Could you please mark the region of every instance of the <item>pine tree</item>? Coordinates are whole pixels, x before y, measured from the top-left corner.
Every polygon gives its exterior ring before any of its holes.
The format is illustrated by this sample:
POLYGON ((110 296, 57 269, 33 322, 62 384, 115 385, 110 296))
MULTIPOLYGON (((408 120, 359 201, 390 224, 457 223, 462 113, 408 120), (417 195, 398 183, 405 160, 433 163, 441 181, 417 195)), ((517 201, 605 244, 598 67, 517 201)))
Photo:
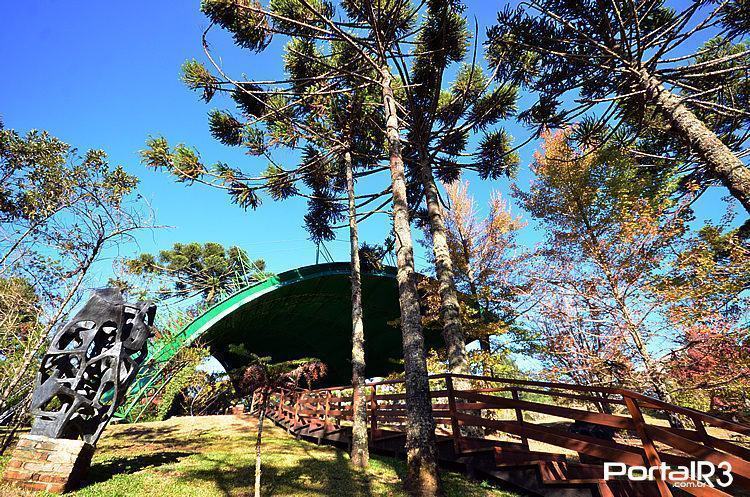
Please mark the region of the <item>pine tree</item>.
MULTIPOLYGON (((232 92, 246 122, 242 123, 228 111, 213 111, 210 116, 211 133, 222 143, 257 149, 271 161, 271 166, 258 178, 247 178, 240 169, 221 165, 209 172, 217 181, 217 186, 226 188, 239 204, 246 198, 251 209, 258 207, 263 189, 276 201, 300 194, 308 198, 308 211, 303 220, 313 242, 320 243, 335 239, 335 229, 344 225, 337 225, 348 211, 351 246, 353 404, 354 418, 352 448, 352 461, 355 466, 366 467, 369 459, 366 415, 364 335, 358 238, 357 201, 362 207, 386 195, 386 191, 360 197, 355 196, 355 175, 370 174, 378 158, 373 147, 376 139, 363 124, 373 118, 372 95, 367 88, 358 88, 346 73, 352 69, 331 72, 324 66, 345 67, 348 62, 346 51, 324 53, 314 39, 295 37, 289 40, 285 50, 284 62, 288 84, 283 81, 268 83, 269 89, 252 83, 252 93, 247 93, 249 84, 234 85, 232 92), (298 150, 301 163, 291 169, 282 167, 270 154, 274 142, 281 148, 298 150), (293 112, 277 115, 264 104, 278 98, 282 93, 286 107, 293 108, 293 112), (331 90, 335 83, 350 91, 331 90), (309 196, 301 192, 302 185, 312 191, 309 196), (244 137, 260 137, 249 144, 244 137), (261 137, 268 135, 272 137, 269 141, 261 137)), ((189 61, 184 68, 184 79, 204 88, 216 81, 205 68, 189 61)))
MULTIPOLYGON (((301 166, 288 170, 276 165, 260 177, 252 177, 222 163, 206 169, 195 151, 180 144, 172 150, 163 138, 152 139, 143 157, 147 164, 168 169, 182 180, 225 188, 240 206, 255 208, 261 203, 260 191, 265 190, 277 199, 301 194, 310 200, 310 211, 306 217, 306 225, 314 236, 333 237, 331 229, 342 217, 342 207, 334 193, 342 190, 340 166, 348 148, 341 140, 330 141, 330 133, 321 137, 321 119, 308 120, 321 98, 330 99, 332 95, 349 94, 360 88, 372 88, 379 93, 381 114, 375 119, 356 124, 369 126, 387 142, 389 165, 383 169, 391 172, 391 187, 367 196, 364 204, 390 193, 393 204, 402 328, 404 348, 408 404, 408 471, 406 484, 417 495, 435 495, 440 489, 434 430, 419 306, 416 289, 407 187, 402 154, 398 113, 394 90, 402 86, 391 74, 389 54, 395 43, 410 34, 415 12, 404 2, 359 5, 344 3, 338 18, 330 4, 300 0, 272 1, 269 10, 254 2, 239 3, 228 0, 204 1, 203 9, 214 23, 231 31, 238 45, 259 51, 266 47, 272 34, 290 35, 294 57, 287 57, 287 62, 313 71, 312 75, 292 80, 274 91, 262 88, 279 82, 233 81, 214 63, 218 78, 197 62, 186 63, 184 80, 208 100, 218 92, 231 92, 253 118, 245 123, 222 111, 212 113, 211 128, 217 138, 227 144, 244 144, 249 150, 270 158, 268 146, 303 147, 301 166), (316 41, 329 46, 331 54, 340 55, 342 63, 337 64, 316 55, 316 41), (301 180, 312 190, 312 195, 301 192, 295 184, 301 180), (348 86, 347 77, 357 86, 348 86), (359 33, 351 33, 353 25, 359 33)), ((377 164, 377 155, 369 158, 370 164, 377 164)))
POLYGON ((617 0, 570 2, 559 0, 533 0, 499 12, 497 24, 488 30, 488 59, 498 66, 501 77, 523 85, 538 95, 538 101, 520 115, 521 119, 539 130, 557 128, 580 121, 586 124, 578 129, 583 141, 607 142, 609 137, 616 137, 625 145, 637 144, 631 150, 652 166, 684 164, 683 169, 707 183, 720 182, 750 213, 750 170, 742 159, 750 127, 750 115, 747 111, 750 54, 744 41, 749 27, 746 1, 738 0, 717 3, 706 0, 692 2, 679 12, 660 0, 633 2, 617 0), (643 149, 642 140, 662 139, 655 152, 643 149), (705 42, 697 52, 690 48, 705 42))
MULTIPOLYGON (((461 322, 453 264, 447 238, 445 216, 441 203, 435 176, 446 182, 456 181, 462 169, 474 169, 484 178, 513 174, 518 157, 510 147, 510 140, 503 130, 488 131, 488 128, 515 111, 516 89, 511 86, 493 84, 492 78, 488 78, 474 61, 466 62, 460 67, 455 81, 449 90, 442 90, 446 71, 452 64, 461 63, 466 57, 470 39, 463 13, 464 7, 461 2, 435 1, 428 3, 414 52, 413 59, 409 65, 406 55, 398 58, 400 72, 407 82, 405 101, 408 112, 409 147, 406 153, 411 172, 425 199, 426 209, 425 215, 433 250, 436 274, 439 284, 444 337, 450 372, 469 375, 469 364, 461 322), (482 137, 470 163, 461 162, 461 156, 466 155, 471 136, 482 132, 482 137)), ((459 388, 465 383, 457 379, 459 388)))
POLYGON ((247 252, 238 247, 226 248, 220 244, 211 242, 202 244, 194 243, 175 243, 171 249, 160 251, 158 255, 144 253, 135 258, 124 260, 126 273, 146 278, 160 284, 155 292, 157 297, 161 299, 177 298, 184 299, 200 296, 205 304, 213 306, 222 296, 238 291, 251 284, 267 278, 270 274, 265 271, 266 265, 263 259, 251 260, 247 252))

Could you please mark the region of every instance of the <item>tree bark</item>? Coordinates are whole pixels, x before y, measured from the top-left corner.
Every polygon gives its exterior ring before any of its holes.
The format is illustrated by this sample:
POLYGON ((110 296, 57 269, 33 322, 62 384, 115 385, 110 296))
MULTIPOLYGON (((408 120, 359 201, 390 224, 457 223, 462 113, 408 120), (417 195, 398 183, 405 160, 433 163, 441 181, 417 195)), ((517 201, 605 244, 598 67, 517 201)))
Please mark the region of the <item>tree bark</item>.
POLYGON ((750 169, 691 111, 682 103, 681 99, 665 88, 661 82, 644 69, 640 71, 640 84, 656 107, 671 123, 678 137, 695 151, 702 160, 707 170, 721 182, 749 213, 750 211, 750 169))
POLYGON ((494 373, 491 367, 487 363, 485 357, 491 355, 491 345, 490 336, 479 337, 479 343, 481 352, 485 355, 482 361, 482 374, 486 376, 492 376, 494 373))
POLYGON ((406 438, 407 464, 406 487, 414 495, 427 497, 441 494, 435 439, 435 423, 433 418, 422 328, 415 276, 413 248, 409 218, 404 167, 401 149, 397 108, 392 87, 392 78, 388 65, 382 65, 381 72, 382 98, 386 122, 386 130, 390 159, 393 207, 393 224, 396 240, 397 262, 397 280, 398 284, 404 359, 407 415, 406 438))
MULTIPOLYGON (((460 317, 460 308, 455 281, 454 271, 446 234, 447 230, 444 217, 432 168, 429 162, 423 159, 420 165, 420 171, 424 189, 435 264, 436 275, 438 280, 443 326, 442 333, 447 353, 449 372, 455 374, 471 374, 469 357, 466 348, 466 341, 460 317)), ((479 437, 483 436, 485 429, 471 426, 460 428, 463 436, 479 437)), ((456 390, 471 390, 471 382, 463 378, 452 378, 453 383, 456 390)), ((481 411, 465 411, 469 414, 481 416, 481 411)))
MULTIPOLYGON (((484 324, 485 318, 485 311, 480 300, 479 292, 475 281, 474 270, 472 266, 468 248, 466 246, 466 242, 464 239, 464 249, 465 255, 468 265, 469 283, 472 299, 475 304, 478 311, 480 321, 484 324)), ((491 336, 489 335, 479 337, 480 350, 485 354, 489 355, 491 352, 491 336)), ((494 373, 491 368, 487 365, 486 361, 483 357, 483 362, 482 366, 483 372, 482 374, 486 376, 492 376, 494 373)))
POLYGON ((263 427, 268 401, 268 392, 264 391, 262 394, 262 399, 258 421, 258 429, 255 450, 256 458, 255 469, 254 497, 261 497, 261 450, 263 427))
POLYGON ((351 457, 352 464, 356 467, 364 468, 368 466, 369 459, 367 423, 367 410, 365 388, 366 374, 365 369, 366 363, 365 359, 361 279, 360 263, 358 243, 358 232, 351 153, 347 151, 344 156, 346 168, 346 173, 350 238, 352 321, 352 386, 353 390, 352 403, 353 419, 351 457))
MULTIPOLYGON (((425 192, 430 231, 435 262, 435 268, 439 286, 439 292, 441 303, 441 315, 443 322, 443 337, 445 342, 450 372, 458 374, 470 374, 469 362, 465 344, 465 338, 460 318, 460 310, 455 281, 453 267, 447 240, 445 222, 431 165, 427 160, 422 160, 420 165, 422 180, 425 192)), ((456 379, 456 383, 462 383, 461 379, 456 379)), ((457 385, 460 389, 463 385, 457 385)))

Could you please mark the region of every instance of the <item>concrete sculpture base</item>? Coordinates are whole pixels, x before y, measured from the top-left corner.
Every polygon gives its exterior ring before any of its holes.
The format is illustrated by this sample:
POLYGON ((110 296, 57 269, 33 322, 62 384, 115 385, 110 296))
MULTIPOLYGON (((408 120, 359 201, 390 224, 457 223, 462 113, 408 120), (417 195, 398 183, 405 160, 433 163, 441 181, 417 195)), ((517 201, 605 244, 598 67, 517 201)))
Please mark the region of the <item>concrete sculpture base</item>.
POLYGON ((56 439, 38 435, 22 435, 14 451, 3 475, 4 480, 27 490, 46 491, 56 493, 61 493, 77 489, 88 470, 94 451, 94 445, 78 440, 56 439))

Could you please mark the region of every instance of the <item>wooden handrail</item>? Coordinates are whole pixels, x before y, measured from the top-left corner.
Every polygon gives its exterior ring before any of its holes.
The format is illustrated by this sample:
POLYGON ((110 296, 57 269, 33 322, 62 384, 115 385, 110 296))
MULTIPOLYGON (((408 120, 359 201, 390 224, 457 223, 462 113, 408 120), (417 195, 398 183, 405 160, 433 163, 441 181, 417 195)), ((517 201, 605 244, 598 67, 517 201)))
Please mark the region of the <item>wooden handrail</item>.
MULTIPOLYGON (((430 375, 429 380, 440 380, 449 377, 479 381, 558 389, 587 393, 596 392, 611 395, 617 395, 637 400, 642 408, 664 410, 693 419, 699 419, 708 425, 736 432, 745 435, 750 435, 750 426, 730 421, 693 409, 667 403, 646 395, 626 389, 612 387, 588 386, 556 382, 544 382, 477 375, 453 374, 444 373, 440 374, 430 375)), ((606 404, 612 404, 625 405, 624 400, 582 396, 573 397, 563 392, 558 392, 534 390, 523 390, 543 395, 557 396, 606 404)), ((366 387, 372 388, 383 385, 392 385, 403 384, 405 380, 395 379, 367 383, 366 387)), ((309 391, 313 393, 320 393, 332 391, 350 390, 352 386, 335 386, 309 391)), ((352 400, 348 397, 341 397, 340 400, 352 400)), ((389 394, 393 395, 404 395, 402 394, 389 394)))
POLYGON ((585 392, 597 392, 626 397, 643 402, 642 407, 653 409, 660 409, 691 418, 696 417, 711 425, 750 436, 750 426, 728 421, 694 409, 674 405, 637 392, 622 388, 591 386, 586 386, 555 382, 539 382, 531 380, 521 380, 483 376, 476 376, 460 374, 454 374, 454 378, 461 378, 473 380, 535 386, 545 388, 554 388, 585 392))
MULTIPOLYGON (((609 461, 630 464, 658 465, 662 460, 667 462, 703 460, 731 462, 736 471, 736 484, 750 491, 750 448, 708 433, 705 426, 720 428, 739 435, 750 435, 750 426, 725 420, 693 409, 672 405, 630 390, 618 388, 444 373, 430 376, 431 381, 444 380, 445 386, 433 385, 430 394, 436 424, 450 428, 456 454, 476 446, 477 440, 460 427, 476 426, 508 433, 521 439, 519 446, 529 450, 528 441, 535 440, 609 461), (571 431, 569 427, 545 426, 524 417, 524 413, 546 415, 572 420, 589 429, 597 427, 603 433, 620 431, 623 435, 620 442, 594 435, 571 431), (665 427, 647 423, 642 413, 642 409, 651 409, 684 416, 693 421, 695 429, 665 427), (471 389, 457 388, 456 378, 502 386, 471 389), (544 396, 563 401, 563 405, 522 399, 523 393, 544 396), (584 405, 617 406, 621 412, 617 414, 586 410, 584 405), (486 412, 509 410, 513 420, 489 419, 486 412), (570 406, 571 400, 583 405, 570 406)), ((352 420, 351 395, 346 395, 352 386, 339 386, 313 390, 285 389, 272 394, 272 410, 296 432, 307 427, 317 433, 341 432, 343 422, 352 420)), ((367 414, 371 438, 385 429, 397 429, 406 423, 405 393, 388 393, 389 386, 403 385, 404 381, 399 379, 366 383, 368 404, 367 414)), ((665 482, 657 481, 661 497, 672 496, 669 487, 665 482)))
MULTIPOLYGON (((746 435, 750 435, 750 426, 745 425, 719 418, 694 409, 673 405, 643 394, 622 388, 595 386, 588 386, 556 382, 544 382, 488 376, 443 373, 441 374, 430 375, 429 380, 443 380, 449 377, 488 382, 565 390, 577 392, 590 393, 594 392, 611 395, 619 395, 623 399, 611 399, 585 396, 573 397, 563 392, 551 392, 536 390, 532 393, 570 398, 574 400, 583 400, 605 404, 612 404, 625 405, 624 399, 629 398, 637 400, 642 408, 662 410, 687 417, 694 420, 698 419, 709 425, 746 435)), ((366 383, 366 387, 374 388, 378 386, 403 384, 405 380, 397 379, 366 383)), ((313 390, 312 392, 338 391, 351 389, 351 386, 336 386, 313 390)))

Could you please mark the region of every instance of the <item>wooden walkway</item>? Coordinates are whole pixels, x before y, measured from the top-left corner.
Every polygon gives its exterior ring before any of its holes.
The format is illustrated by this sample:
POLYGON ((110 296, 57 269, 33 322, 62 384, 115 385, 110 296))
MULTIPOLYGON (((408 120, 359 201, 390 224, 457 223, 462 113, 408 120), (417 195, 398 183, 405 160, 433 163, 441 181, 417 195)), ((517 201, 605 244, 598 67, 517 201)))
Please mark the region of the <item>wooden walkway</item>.
MULTIPOLYGON (((440 463, 479 477, 500 480, 534 495, 553 497, 660 497, 688 495, 713 497, 750 495, 750 426, 721 419, 696 410, 675 406, 628 390, 475 376, 442 374, 429 377, 440 463), (656 477, 655 481, 604 480, 603 462, 619 462, 629 466, 687 466, 696 461, 731 464, 734 483, 729 487, 701 485, 691 480, 684 482, 656 477), (681 428, 670 427, 666 420, 671 417, 683 423, 681 428)), ((349 446, 351 437, 351 387, 334 387, 317 390, 285 390, 271 393, 267 416, 294 435, 315 441, 349 446)), ((398 456, 404 455, 406 410, 403 380, 368 383, 368 420, 371 451, 398 456)))

